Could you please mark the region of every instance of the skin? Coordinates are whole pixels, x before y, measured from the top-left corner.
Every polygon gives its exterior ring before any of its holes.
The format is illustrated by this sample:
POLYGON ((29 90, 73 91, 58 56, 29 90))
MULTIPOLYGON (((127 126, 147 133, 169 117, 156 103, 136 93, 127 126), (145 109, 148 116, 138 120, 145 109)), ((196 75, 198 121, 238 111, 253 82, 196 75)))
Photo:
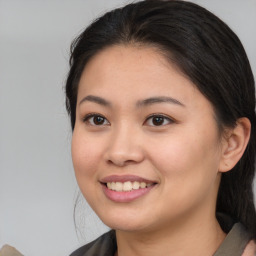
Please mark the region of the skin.
MULTIPOLYGON (((173 65, 168 62, 153 48, 120 45, 105 49, 92 58, 86 66, 80 79, 77 102, 76 121, 72 141, 72 156, 76 177, 82 193, 92 208, 105 224, 116 230, 119 256, 132 255, 213 255, 225 236, 215 217, 216 198, 222 172, 230 170, 243 152, 247 140, 238 141, 239 136, 228 133, 229 143, 220 135, 211 103, 201 94, 192 82, 188 79, 173 65), (100 181, 110 175, 136 175, 157 183, 147 194, 128 203, 113 202, 105 196, 100 181), (145 100, 154 97, 171 97, 174 101, 149 102, 145 100), (153 115, 163 116, 163 123, 155 125, 153 115), (103 124, 95 123, 91 114, 103 117, 103 124), (240 155, 232 153, 241 144, 240 155), (101 101, 93 99, 88 95, 100 97, 101 101)), ((248 134, 249 125, 246 131, 239 126, 242 134, 248 134)))

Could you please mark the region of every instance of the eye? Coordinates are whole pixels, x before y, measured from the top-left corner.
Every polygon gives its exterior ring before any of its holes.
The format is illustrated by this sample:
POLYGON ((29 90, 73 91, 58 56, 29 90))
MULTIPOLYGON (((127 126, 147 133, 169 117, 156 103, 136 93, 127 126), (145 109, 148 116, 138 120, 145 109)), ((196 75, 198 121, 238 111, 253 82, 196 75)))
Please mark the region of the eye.
POLYGON ((84 122, 89 124, 90 125, 94 126, 98 126, 109 125, 110 124, 108 120, 104 117, 98 114, 88 114, 88 116, 87 114, 83 120, 84 122))
POLYGON ((151 116, 150 116, 146 119, 145 124, 149 125, 150 126, 162 126, 170 124, 174 122, 172 119, 163 115, 153 115, 151 116))

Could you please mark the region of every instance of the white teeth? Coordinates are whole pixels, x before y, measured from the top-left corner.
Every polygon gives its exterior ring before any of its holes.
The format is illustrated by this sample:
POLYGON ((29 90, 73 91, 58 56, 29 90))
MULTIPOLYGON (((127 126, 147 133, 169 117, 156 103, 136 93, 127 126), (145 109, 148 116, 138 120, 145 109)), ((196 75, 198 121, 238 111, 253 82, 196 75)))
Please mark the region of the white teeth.
POLYGON ((146 188, 146 183, 145 182, 141 182, 140 185, 141 188, 146 188))
POLYGON ((116 182, 115 186, 115 190, 118 191, 122 191, 123 189, 123 184, 120 182, 116 182))
POLYGON ((132 189, 132 184, 129 180, 127 183, 126 181, 123 185, 123 191, 131 191, 132 189))
POLYGON ((140 183, 136 181, 134 183, 133 181, 132 189, 134 189, 135 190, 140 188, 140 183))
POLYGON ((137 189, 149 187, 154 184, 150 183, 149 183, 134 181, 135 182, 127 181, 123 183, 121 182, 109 182, 108 181, 107 186, 110 190, 119 191, 117 192, 126 191, 137 190, 137 189))
POLYGON ((114 190, 116 187, 116 183, 115 182, 111 182, 111 186, 114 190))

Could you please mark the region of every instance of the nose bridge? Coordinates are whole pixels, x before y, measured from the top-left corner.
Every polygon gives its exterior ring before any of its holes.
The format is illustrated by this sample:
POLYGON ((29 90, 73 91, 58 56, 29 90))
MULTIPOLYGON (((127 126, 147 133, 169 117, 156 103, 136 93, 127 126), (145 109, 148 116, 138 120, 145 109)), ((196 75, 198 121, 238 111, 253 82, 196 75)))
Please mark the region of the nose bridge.
POLYGON ((138 162, 142 161, 143 157, 143 153, 139 138, 140 136, 139 130, 134 127, 127 122, 123 122, 113 127, 112 134, 110 140, 108 149, 106 153, 107 157, 107 161, 109 161, 116 165, 123 166, 127 164, 127 163, 138 162))

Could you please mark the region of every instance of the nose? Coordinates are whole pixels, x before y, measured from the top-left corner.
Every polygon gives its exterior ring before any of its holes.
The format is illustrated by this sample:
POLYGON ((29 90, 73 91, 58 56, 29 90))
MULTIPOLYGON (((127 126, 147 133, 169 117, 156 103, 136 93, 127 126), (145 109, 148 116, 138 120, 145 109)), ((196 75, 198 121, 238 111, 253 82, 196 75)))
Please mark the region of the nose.
POLYGON ((109 141, 109 144, 105 153, 105 160, 109 163, 121 167, 131 164, 141 163, 144 159, 144 155, 143 148, 141 142, 141 136, 139 132, 124 125, 124 126, 112 131, 112 135, 109 141))

